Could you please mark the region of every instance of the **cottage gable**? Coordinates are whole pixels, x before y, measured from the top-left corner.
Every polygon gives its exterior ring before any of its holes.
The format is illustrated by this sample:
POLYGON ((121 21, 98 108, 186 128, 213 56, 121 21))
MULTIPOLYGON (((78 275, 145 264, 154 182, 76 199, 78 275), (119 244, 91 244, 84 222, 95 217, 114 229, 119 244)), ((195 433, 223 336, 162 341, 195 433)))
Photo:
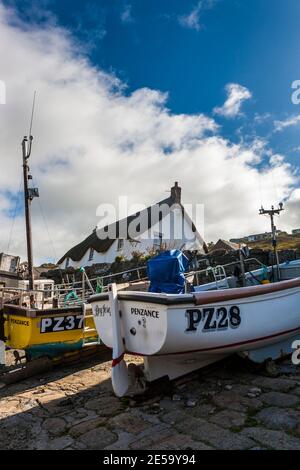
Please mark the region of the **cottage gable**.
POLYGON ((194 249, 202 252, 205 243, 181 203, 181 189, 176 182, 171 189, 170 196, 156 204, 128 217, 101 228, 95 230, 83 241, 69 250, 58 262, 60 266, 66 261, 66 267, 74 263, 84 266, 91 264, 97 259, 99 263, 102 256, 94 256, 103 254, 102 262, 112 262, 119 253, 124 254, 126 258, 130 257, 131 252, 135 250, 144 252, 151 247, 159 245, 160 241, 174 242, 172 248, 184 248, 187 242, 182 236, 178 237, 175 227, 175 223, 188 226, 189 235, 189 239, 194 238, 193 242, 189 245, 188 249, 194 249))

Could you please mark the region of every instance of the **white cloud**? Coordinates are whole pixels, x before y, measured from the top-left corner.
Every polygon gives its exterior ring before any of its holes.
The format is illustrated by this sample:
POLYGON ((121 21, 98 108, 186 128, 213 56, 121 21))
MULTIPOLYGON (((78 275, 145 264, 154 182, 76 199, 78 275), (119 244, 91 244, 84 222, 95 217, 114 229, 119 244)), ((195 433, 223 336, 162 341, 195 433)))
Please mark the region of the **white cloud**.
POLYGON ((260 113, 255 113, 254 118, 255 123, 260 124, 262 124, 268 121, 272 118, 272 114, 267 112, 268 113, 258 114, 260 113))
POLYGON ((96 48, 106 35, 107 33, 105 27, 105 15, 104 10, 101 4, 96 2, 86 2, 84 6, 81 10, 81 14, 76 16, 76 34, 80 39, 81 43, 84 44, 85 49, 90 49, 96 48))
POLYGON ((300 122, 300 115, 296 115, 282 121, 278 120, 274 122, 275 132, 280 132, 289 127, 298 125, 300 122))
POLYGON ((185 15, 179 16, 178 20, 180 25, 184 27, 198 31, 200 31, 201 30, 203 26, 201 22, 201 15, 203 11, 203 10, 211 8, 215 4, 215 0, 200 0, 193 8, 189 13, 185 15))
MULTIPOLYGON (((119 195, 128 195, 130 204, 139 202, 150 204, 166 197, 166 191, 178 180, 182 188, 185 203, 205 203, 205 236, 208 241, 220 237, 226 238, 268 228, 256 212, 261 203, 258 187, 259 171, 254 165, 261 160, 262 146, 257 142, 251 146, 233 144, 218 135, 218 127, 214 120, 202 114, 195 115, 173 114, 167 109, 168 96, 157 90, 142 88, 129 95, 123 93, 123 84, 112 75, 105 73, 93 66, 78 53, 78 46, 64 30, 54 26, 29 29, 0 3, 0 33, 1 79, 7 84, 7 104, 0 107, 0 251, 6 250, 12 220, 8 216, 8 211, 13 211, 14 204, 9 196, 18 192, 21 175, 21 138, 27 132, 33 89, 38 91, 33 134, 35 138, 30 162, 31 170, 40 189, 40 199, 56 253, 52 250, 37 199, 33 201, 33 243, 36 262, 63 255, 65 251, 83 239, 97 224, 96 209, 100 203, 116 203, 119 195)), ((277 192, 281 200, 288 196, 295 181, 292 169, 284 160, 274 160, 263 171, 264 204, 274 203, 274 181, 277 181, 277 192)), ((24 217, 19 213, 15 221, 11 246, 11 252, 25 256, 24 217)), ((293 213, 297 220, 294 225, 300 226, 300 216, 293 213)))
POLYGON ((131 23, 133 22, 132 11, 132 6, 129 4, 125 4, 120 16, 122 22, 125 23, 131 23))
POLYGON ((245 87, 235 83, 231 83, 226 85, 227 99, 222 107, 218 107, 214 108, 214 113, 228 118, 232 118, 240 115, 241 105, 242 107, 243 102, 247 100, 252 98, 252 93, 245 87))

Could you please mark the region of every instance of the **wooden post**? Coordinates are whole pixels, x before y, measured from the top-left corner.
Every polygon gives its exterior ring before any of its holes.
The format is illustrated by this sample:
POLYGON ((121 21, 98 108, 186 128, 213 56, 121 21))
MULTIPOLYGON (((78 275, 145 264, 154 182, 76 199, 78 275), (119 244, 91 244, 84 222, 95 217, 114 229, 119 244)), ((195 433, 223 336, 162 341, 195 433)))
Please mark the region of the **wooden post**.
POLYGON ((0 368, 6 365, 5 346, 5 344, 4 339, 5 341, 4 334, 4 318, 3 309, 0 313, 0 334, 1 332, 0 339, 0 368))
POLYGON ((115 393, 118 397, 122 397, 126 394, 129 387, 129 380, 127 366, 124 360, 125 349, 121 331, 121 317, 118 306, 118 300, 117 289, 116 284, 109 284, 109 300, 111 312, 112 325, 113 343, 113 349, 112 353, 113 357, 112 368, 112 385, 115 393))
POLYGON ((245 268, 244 260, 242 251, 243 250, 239 249, 239 256, 241 269, 242 281, 242 286, 245 287, 246 285, 245 268))
POLYGON ((86 271, 82 270, 82 302, 84 302, 85 296, 85 272, 86 271))
POLYGON ((2 367, 6 365, 5 349, 5 345, 4 341, 0 340, 0 368, 2 365, 2 367))

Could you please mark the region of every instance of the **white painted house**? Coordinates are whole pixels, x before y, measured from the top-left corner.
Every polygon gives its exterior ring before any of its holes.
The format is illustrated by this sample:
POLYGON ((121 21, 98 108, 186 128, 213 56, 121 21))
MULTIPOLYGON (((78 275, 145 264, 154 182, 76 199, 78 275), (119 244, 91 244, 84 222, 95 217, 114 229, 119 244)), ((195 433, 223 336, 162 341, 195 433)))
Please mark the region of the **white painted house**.
POLYGON ((150 251, 164 249, 178 249, 196 251, 203 253, 207 251, 206 244, 181 203, 181 189, 176 182, 171 189, 171 195, 164 200, 133 215, 102 228, 94 230, 87 238, 67 252, 58 262, 59 268, 64 269, 71 267, 75 268, 91 266, 95 264, 113 263, 118 255, 130 260, 134 252, 146 254, 150 251))

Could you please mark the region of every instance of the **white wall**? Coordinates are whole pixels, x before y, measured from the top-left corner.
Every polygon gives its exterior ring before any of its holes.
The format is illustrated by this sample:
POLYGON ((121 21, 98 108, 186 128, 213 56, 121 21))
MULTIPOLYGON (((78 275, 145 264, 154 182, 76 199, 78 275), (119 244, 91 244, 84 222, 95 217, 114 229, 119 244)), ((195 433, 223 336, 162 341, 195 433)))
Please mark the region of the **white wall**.
POLYGON ((4 254, 0 255, 0 269, 4 271, 11 272, 15 273, 17 270, 19 265, 20 259, 19 257, 15 256, 8 255, 3 253, 4 254))
MULTIPOLYGON (((127 259, 132 259, 132 253, 136 251, 148 254, 148 250, 153 248, 155 239, 158 233, 162 233, 163 237, 162 242, 166 244, 168 249, 185 249, 196 250, 202 248, 202 243, 199 235, 196 236, 192 230, 192 223, 188 216, 183 218, 181 209, 173 211, 174 222, 171 227, 176 227, 170 231, 170 218, 166 217, 160 222, 151 227, 151 229, 140 236, 137 242, 132 243, 128 240, 124 240, 124 245, 121 250, 117 250, 118 244, 117 240, 113 243, 107 252, 103 253, 98 253, 95 249, 93 259, 89 261, 90 250, 88 250, 80 261, 76 262, 69 260, 69 267, 79 268, 89 266, 100 263, 114 263, 116 256, 123 256, 127 259)), ((59 267, 65 270, 66 266, 66 259, 59 267)))

